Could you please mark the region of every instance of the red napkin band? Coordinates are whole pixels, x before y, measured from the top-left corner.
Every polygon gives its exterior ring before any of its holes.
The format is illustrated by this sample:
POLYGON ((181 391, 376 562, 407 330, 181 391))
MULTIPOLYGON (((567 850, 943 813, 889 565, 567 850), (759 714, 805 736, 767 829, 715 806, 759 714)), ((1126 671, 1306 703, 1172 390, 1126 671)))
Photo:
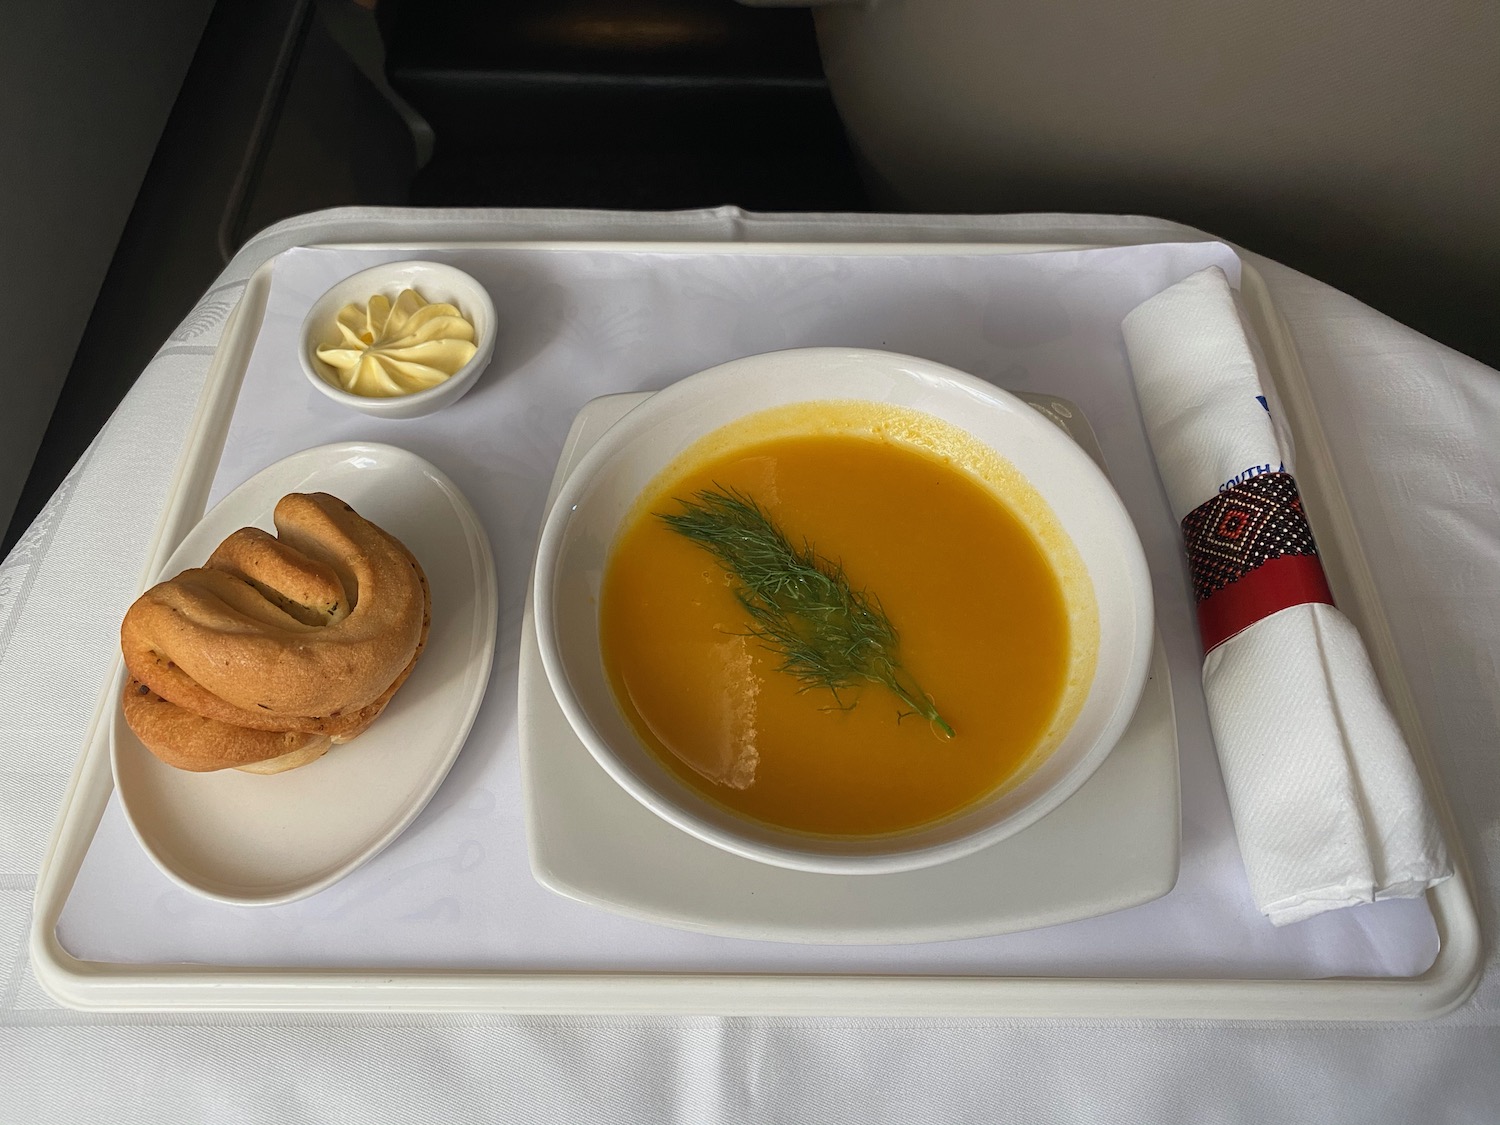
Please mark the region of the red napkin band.
POLYGON ((1186 515, 1181 522, 1196 597, 1199 626, 1205 653, 1259 620, 1298 604, 1333 602, 1293 476, 1285 471, 1257 475, 1220 493, 1186 515))

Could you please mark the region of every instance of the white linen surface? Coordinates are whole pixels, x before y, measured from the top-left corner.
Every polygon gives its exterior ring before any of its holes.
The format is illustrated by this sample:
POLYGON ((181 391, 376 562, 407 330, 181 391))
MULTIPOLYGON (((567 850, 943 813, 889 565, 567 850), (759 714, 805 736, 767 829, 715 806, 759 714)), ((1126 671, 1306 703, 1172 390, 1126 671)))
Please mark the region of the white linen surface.
MULTIPOLYGON (((37 988, 24 949, 32 889, 51 826, 116 647, 115 625, 137 589, 147 545, 224 321, 251 271, 281 250, 310 242, 594 238, 784 241, 1076 242, 1108 245, 1205 239, 1193 230, 1144 218, 1076 216, 749 215, 729 208, 681 214, 353 209, 312 214, 277 225, 247 246, 173 335, 19 547, 0 565, 0 678, 25 689, 0 720, 0 958, 0 1120, 24 1122, 268 1121, 277 1123, 436 1120, 459 1122, 975 1121, 1014 1118, 1034 1122, 1493 1121, 1500 1090, 1500 969, 1493 944, 1477 994, 1454 1014, 1425 1024, 1364 1026, 1155 1021, 748 1019, 595 1019, 482 1016, 175 1014, 109 1016, 63 1011, 37 988)), ((1495 934, 1500 863, 1500 717, 1495 694, 1500 644, 1500 376, 1296 272, 1250 255, 1286 319, 1310 380, 1471 864, 1484 927, 1495 934)))
POLYGON ((1210 263, 1238 273, 1233 252, 1218 243, 1191 243, 1016 256, 791 255, 537 250, 452 251, 432 254, 479 277, 500 310, 496 358, 479 386, 455 407, 421 419, 390 423, 341 409, 308 384, 294 357, 305 312, 329 286, 398 252, 296 249, 278 258, 263 322, 212 489, 211 503, 266 465, 307 446, 359 438, 392 442, 428 458, 451 475, 476 506, 494 541, 503 600, 496 673, 464 754, 431 806, 387 852, 324 894, 278 908, 216 906, 177 889, 149 865, 114 806, 99 830, 58 931, 74 955, 109 961, 338 966, 814 970, 1285 977, 1415 975, 1436 955, 1436 933, 1424 902, 1379 904, 1306 932, 1278 933, 1256 914, 1236 850, 1197 685, 1198 650, 1175 525, 1165 509, 1121 353, 1117 324, 1138 301, 1210 263), (1048 391, 1076 401, 1095 426, 1110 469, 1149 551, 1164 642, 1173 665, 1187 831, 1179 887, 1157 903, 1044 931, 906 947, 817 947, 716 939, 615 918, 540 890, 527 869, 515 736, 515 670, 526 581, 547 488, 563 438, 579 405, 598 394, 660 386, 722 360, 775 348, 819 344, 882 346, 944 361, 1020 390, 1048 391))
MULTIPOLYGON (((1403 736, 1387 704, 1359 632, 1335 606, 1311 602, 1288 607, 1227 638, 1205 656, 1202 687, 1243 860, 1257 904, 1275 925, 1285 925, 1352 904, 1417 895, 1453 874, 1442 836, 1403 736)), ((1175 518, 1179 521, 1215 494, 1257 473, 1297 472, 1283 413, 1223 271, 1209 266, 1153 296, 1126 316, 1122 326, 1144 423, 1175 518)))

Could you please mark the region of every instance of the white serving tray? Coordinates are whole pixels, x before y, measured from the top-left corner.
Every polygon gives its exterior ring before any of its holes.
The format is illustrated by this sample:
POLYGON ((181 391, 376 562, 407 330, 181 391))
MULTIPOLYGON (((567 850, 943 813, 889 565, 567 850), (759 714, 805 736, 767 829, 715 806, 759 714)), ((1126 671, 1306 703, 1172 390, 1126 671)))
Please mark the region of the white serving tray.
MULTIPOLYGON (((1264 344, 1300 450, 1300 482, 1336 596, 1363 633, 1441 819, 1459 874, 1427 895, 1441 947, 1427 971, 1402 978, 1238 979, 907 974, 692 972, 498 971, 415 968, 307 969, 284 965, 130 964, 76 959, 58 941, 58 923, 110 796, 106 710, 114 700, 107 689, 102 696, 38 880, 30 941, 31 961, 44 988, 67 1005, 94 1010, 378 1010, 815 1015, 909 1015, 1366 1020, 1433 1017, 1460 1005, 1477 984, 1482 949, 1468 875, 1448 809, 1295 352, 1259 278, 1247 266, 1241 286, 1252 323, 1264 344)), ((252 277, 215 354, 196 418, 156 533, 145 574, 153 575, 201 515, 266 306, 270 264, 252 277)), ((445 249, 511 249, 744 254, 773 253, 812 258, 824 255, 983 255, 1083 249, 1077 246, 880 244, 670 244, 553 242, 442 246, 386 244, 358 248, 412 254, 445 249)))

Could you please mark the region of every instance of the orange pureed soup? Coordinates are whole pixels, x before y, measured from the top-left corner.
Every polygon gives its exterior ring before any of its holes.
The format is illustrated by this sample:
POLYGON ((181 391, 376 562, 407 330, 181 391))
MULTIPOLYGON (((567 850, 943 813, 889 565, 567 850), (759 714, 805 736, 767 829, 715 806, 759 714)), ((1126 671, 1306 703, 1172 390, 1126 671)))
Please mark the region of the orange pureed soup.
POLYGON ((1074 547, 1037 493, 1007 462, 954 426, 912 411, 863 403, 825 402, 781 408, 746 418, 698 443, 657 477, 622 525, 607 564, 600 597, 600 633, 604 666, 620 706, 645 744, 684 782, 732 811, 785 829, 822 835, 867 836, 904 832, 948 817, 1022 780, 1056 746, 1081 707, 1093 672, 1098 629, 1091 585, 1074 547), (754 501, 796 547, 805 546, 841 567, 851 587, 868 595, 898 633, 898 663, 955 732, 950 739, 877 682, 830 691, 782 670, 784 654, 760 635, 736 592, 744 586, 712 552, 661 519, 704 490, 732 490, 754 501))

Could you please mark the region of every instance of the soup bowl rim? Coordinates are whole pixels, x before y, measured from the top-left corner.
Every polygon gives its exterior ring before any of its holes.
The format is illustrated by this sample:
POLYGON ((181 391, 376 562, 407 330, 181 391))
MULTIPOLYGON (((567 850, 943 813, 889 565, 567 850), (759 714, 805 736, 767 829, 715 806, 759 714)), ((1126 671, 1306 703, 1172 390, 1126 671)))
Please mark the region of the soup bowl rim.
POLYGON ((565 479, 542 524, 532 581, 533 621, 545 676, 570 727, 601 768, 637 801, 663 819, 700 840, 740 856, 790 869, 833 874, 886 874, 923 868, 973 853, 1024 829, 1061 804, 1093 774, 1128 725, 1146 682, 1155 627, 1150 578, 1135 526, 1106 476, 1068 436, 1024 401, 984 380, 936 362, 899 353, 853 348, 812 348, 763 353, 710 367, 659 390, 604 432, 565 479), (1007 788, 933 824, 881 836, 837 837, 783 830, 734 813, 681 781, 644 746, 627 721, 603 674, 597 618, 598 584, 623 516, 605 520, 589 510, 598 488, 666 422, 696 434, 677 449, 654 448, 644 459, 657 464, 646 483, 696 440, 724 425, 784 402, 863 400, 885 404, 914 388, 918 402, 951 397, 945 408, 1001 411, 1041 449, 1059 475, 1052 488, 1083 488, 1113 553, 1107 573, 1111 611, 1121 622, 1112 635, 1100 637, 1099 665, 1110 668, 1109 699, 1092 699, 1100 684, 1097 671, 1083 709, 1092 724, 1085 744, 1069 744, 1070 733, 1044 764, 1052 772, 1012 807, 1003 807, 1007 788), (878 394, 818 393, 822 385, 846 379, 851 370, 891 380, 878 394), (755 401, 772 377, 783 382, 777 402, 755 401), (608 535, 585 533, 590 521, 608 525, 608 535), (726 415, 722 421, 699 425, 693 417, 726 415))

